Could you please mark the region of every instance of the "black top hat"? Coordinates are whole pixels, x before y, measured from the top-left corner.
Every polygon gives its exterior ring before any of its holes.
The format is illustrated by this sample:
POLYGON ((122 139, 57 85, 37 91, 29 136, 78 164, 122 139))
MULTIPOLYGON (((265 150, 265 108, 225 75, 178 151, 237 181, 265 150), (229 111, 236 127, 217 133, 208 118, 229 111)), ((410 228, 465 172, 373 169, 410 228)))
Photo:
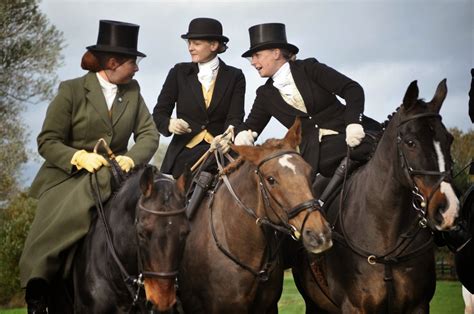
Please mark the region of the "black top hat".
POLYGON ((146 55, 138 51, 137 48, 139 25, 116 21, 104 20, 100 20, 98 39, 96 45, 86 47, 87 49, 92 51, 109 52, 117 53, 135 56, 146 57, 146 55))
POLYGON ((228 37, 222 35, 223 31, 222 24, 217 20, 210 18, 194 18, 190 23, 188 29, 188 33, 181 35, 181 38, 186 39, 214 39, 226 43, 230 40, 228 37))
POLYGON ((242 57, 250 57, 252 54, 261 50, 276 48, 285 48, 294 54, 298 53, 299 49, 295 46, 287 42, 285 25, 281 23, 268 23, 262 24, 255 25, 249 28, 250 44, 249 50, 242 54, 242 57))

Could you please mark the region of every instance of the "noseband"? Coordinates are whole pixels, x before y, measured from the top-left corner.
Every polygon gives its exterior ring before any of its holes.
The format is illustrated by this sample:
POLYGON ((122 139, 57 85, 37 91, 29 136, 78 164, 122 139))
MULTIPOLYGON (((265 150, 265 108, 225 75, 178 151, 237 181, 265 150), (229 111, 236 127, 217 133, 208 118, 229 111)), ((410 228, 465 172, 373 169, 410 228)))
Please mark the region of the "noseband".
POLYGON ((426 209, 429 207, 429 203, 435 192, 440 186, 443 181, 451 182, 452 178, 452 171, 433 171, 421 169, 413 169, 409 164, 404 151, 401 146, 402 140, 402 135, 400 129, 401 126, 410 121, 422 118, 442 118, 438 113, 420 113, 422 114, 417 114, 400 121, 397 127, 397 150, 401 166, 412 188, 412 193, 414 197, 412 203, 413 207, 417 212, 420 218, 419 225, 424 229, 428 224, 426 216, 426 209), (418 175, 427 176, 438 176, 440 177, 431 193, 426 199, 421 193, 413 178, 418 175))
POLYGON ((272 195, 265 183, 264 177, 260 169, 263 164, 275 158, 288 154, 294 154, 299 155, 299 153, 295 151, 283 151, 269 156, 262 160, 257 166, 255 172, 259 178, 259 185, 263 198, 265 202, 265 207, 270 208, 273 212, 280 220, 286 228, 291 231, 290 235, 296 240, 300 237, 295 234, 297 232, 295 227, 289 224, 289 220, 295 217, 304 210, 308 211, 307 212, 303 221, 301 232, 303 232, 305 224, 309 215, 314 211, 319 210, 320 208, 316 199, 312 199, 301 203, 288 210, 285 210, 284 206, 272 195), (270 200, 271 198, 283 211, 287 213, 287 217, 282 218, 275 210, 271 205, 270 200))
POLYGON ((299 154, 294 151, 283 151, 269 156, 262 160, 257 166, 255 172, 258 176, 259 180, 258 184, 264 200, 264 204, 265 209, 270 208, 279 219, 283 226, 274 223, 267 217, 258 217, 255 210, 245 205, 236 194, 226 174, 224 174, 222 163, 220 160, 219 152, 215 151, 215 156, 218 167, 221 174, 219 183, 215 186, 214 190, 211 194, 210 200, 208 204, 210 212, 210 222, 212 235, 216 244, 220 251, 235 263, 255 276, 259 281, 264 282, 269 279, 269 273, 276 258, 281 244, 281 239, 279 242, 276 249, 272 255, 269 250, 265 250, 267 257, 261 270, 255 270, 241 261, 220 243, 217 237, 213 222, 213 207, 212 205, 215 194, 222 181, 231 195, 238 205, 251 217, 256 220, 255 221, 258 226, 267 225, 273 229, 292 236, 296 241, 299 237, 297 229, 287 221, 294 217, 302 211, 306 209, 307 213, 303 222, 302 231, 310 213, 320 208, 317 205, 317 201, 313 199, 302 203, 285 212, 287 217, 283 218, 275 212, 270 203, 270 197, 281 209, 285 209, 273 196, 264 183, 264 179, 260 167, 266 162, 270 160, 286 154, 299 154))

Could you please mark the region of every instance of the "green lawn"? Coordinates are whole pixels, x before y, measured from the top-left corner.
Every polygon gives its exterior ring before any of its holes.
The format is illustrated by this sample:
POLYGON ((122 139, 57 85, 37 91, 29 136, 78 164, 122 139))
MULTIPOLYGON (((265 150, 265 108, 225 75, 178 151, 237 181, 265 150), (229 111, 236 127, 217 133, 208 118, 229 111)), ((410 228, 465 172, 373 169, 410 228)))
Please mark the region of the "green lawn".
MULTIPOLYGON (((464 313, 464 306, 461 293, 461 286, 459 282, 442 281, 438 281, 435 296, 431 303, 431 314, 460 314, 464 313)), ((304 303, 297 290, 293 282, 291 275, 287 273, 285 276, 283 294, 279 303, 279 312, 285 314, 300 314, 304 313, 304 303)), ((15 309, 11 310, 0 310, 0 314, 22 314, 26 313, 26 309, 15 309)))
MULTIPOLYGON (((464 313, 464 304, 462 299, 461 284, 457 281, 438 281, 434 298, 431 302, 430 311, 431 314, 460 314, 464 313)), ((279 303, 279 312, 285 314, 300 314, 304 313, 304 302, 294 284, 291 274, 287 273, 286 272, 284 282, 284 288, 282 296, 279 303)))

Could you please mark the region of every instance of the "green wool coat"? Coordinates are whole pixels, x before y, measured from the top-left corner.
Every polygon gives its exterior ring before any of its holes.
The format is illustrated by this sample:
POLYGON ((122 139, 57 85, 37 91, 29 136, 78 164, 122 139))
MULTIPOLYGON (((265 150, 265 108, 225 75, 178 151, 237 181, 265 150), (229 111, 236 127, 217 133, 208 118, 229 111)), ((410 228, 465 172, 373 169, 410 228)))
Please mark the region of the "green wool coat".
MULTIPOLYGON (((124 85, 119 85, 117 94, 110 113, 95 73, 89 73, 82 77, 62 82, 57 95, 48 108, 42 130, 37 139, 39 152, 45 161, 31 185, 30 195, 39 199, 37 211, 25 244, 20 263, 21 284, 24 288, 31 278, 42 278, 49 281, 61 271, 68 272, 65 262, 66 251, 87 233, 90 225, 91 209, 95 207, 90 185, 90 174, 84 169, 79 171, 71 163, 72 156, 80 149, 92 152, 98 138, 104 138, 116 155, 126 155, 133 159, 136 165, 149 162, 158 147, 159 136, 154 123, 141 95, 138 83, 134 80, 124 85), (127 151, 128 141, 133 133, 135 144, 127 151)), ((111 175, 108 167, 102 167, 97 173, 103 201, 111 195, 110 179, 111 175)))

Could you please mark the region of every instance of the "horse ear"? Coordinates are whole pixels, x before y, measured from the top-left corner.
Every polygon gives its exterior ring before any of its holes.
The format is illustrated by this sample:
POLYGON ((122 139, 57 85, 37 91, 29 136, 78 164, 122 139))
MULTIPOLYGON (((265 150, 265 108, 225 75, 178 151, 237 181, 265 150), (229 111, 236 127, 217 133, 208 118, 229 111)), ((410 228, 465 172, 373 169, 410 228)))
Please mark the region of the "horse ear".
POLYGON ((301 142, 301 121, 300 117, 296 117, 295 121, 291 128, 288 131, 284 138, 284 142, 289 144, 290 146, 296 150, 299 145, 301 142))
POLYGON ((149 197, 151 195, 153 186, 154 178, 154 174, 153 167, 149 167, 147 166, 141 176, 140 181, 140 187, 142 191, 142 193, 145 197, 149 197))
POLYGON ((188 167, 186 166, 184 171, 182 175, 180 176, 176 182, 176 186, 177 186, 179 192, 184 195, 189 188, 191 184, 192 180, 192 173, 188 167))
POLYGON ((263 149, 259 147, 246 145, 235 145, 231 144, 231 149, 238 153, 244 160, 247 160, 257 165, 259 161, 263 152, 263 149))
POLYGON ((434 112, 440 113, 439 112, 447 94, 447 88, 446 79, 443 79, 438 85, 437 89, 433 98, 429 104, 429 108, 434 112))
POLYGON ((417 102, 419 94, 419 90, 417 85, 417 81, 416 80, 412 82, 411 82, 405 94, 402 105, 405 110, 410 110, 417 102))

